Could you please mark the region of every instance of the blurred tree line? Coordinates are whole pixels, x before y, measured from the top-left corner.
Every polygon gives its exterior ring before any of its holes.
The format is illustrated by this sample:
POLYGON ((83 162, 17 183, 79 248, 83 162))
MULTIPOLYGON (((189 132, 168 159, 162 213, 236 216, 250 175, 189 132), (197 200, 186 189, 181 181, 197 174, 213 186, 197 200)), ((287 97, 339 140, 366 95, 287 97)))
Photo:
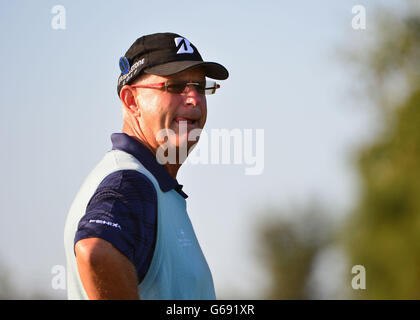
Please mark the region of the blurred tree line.
POLYGON ((305 217, 293 222, 275 220, 264 224, 260 230, 264 261, 270 275, 271 286, 264 299, 316 299, 320 297, 308 292, 309 280, 313 271, 316 258, 324 248, 333 244, 340 247, 346 255, 348 267, 343 276, 345 285, 342 289, 343 296, 338 297, 361 299, 420 299, 420 13, 413 4, 403 15, 383 10, 373 19, 368 20, 370 26, 375 25, 375 41, 356 55, 355 64, 360 70, 360 78, 365 86, 367 95, 381 124, 378 134, 356 152, 355 168, 359 177, 359 192, 357 202, 339 227, 331 228, 322 216, 322 208, 309 206, 301 212, 296 212, 296 216, 305 217), (351 290, 352 265, 363 265, 366 271, 366 290, 351 290), (303 229, 295 228, 300 224, 306 225, 303 229))
POLYGON ((367 87, 383 122, 380 134, 371 142, 360 150, 357 159, 357 167, 360 178, 360 192, 359 201, 354 211, 349 216, 343 229, 343 240, 352 264, 362 264, 366 269, 366 290, 353 291, 354 298, 383 299, 420 299, 420 13, 413 10, 401 19, 392 13, 385 13, 378 18, 379 23, 377 43, 360 62, 362 69, 368 76, 367 87))
POLYGON ((295 206, 284 213, 274 208, 264 210, 267 216, 260 226, 260 240, 262 245, 258 249, 257 254, 261 260, 265 262, 265 266, 268 270, 270 286, 267 293, 260 299, 316 299, 316 292, 311 291, 311 284, 312 272, 316 264, 317 257, 333 242, 333 237, 334 224, 327 213, 325 205, 314 199, 301 206, 295 206), (283 218, 291 213, 292 218, 283 218))

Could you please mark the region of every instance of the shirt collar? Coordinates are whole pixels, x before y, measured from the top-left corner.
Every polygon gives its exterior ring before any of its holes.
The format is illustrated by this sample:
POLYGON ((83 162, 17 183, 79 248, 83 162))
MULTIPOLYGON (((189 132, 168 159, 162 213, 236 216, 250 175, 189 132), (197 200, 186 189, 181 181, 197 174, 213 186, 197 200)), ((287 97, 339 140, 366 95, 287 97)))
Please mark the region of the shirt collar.
POLYGON ((124 151, 134 156, 138 161, 142 163, 145 168, 156 178, 162 191, 165 192, 175 189, 176 191, 186 199, 189 196, 182 191, 183 185, 179 184, 177 180, 173 178, 165 168, 164 166, 157 162, 155 155, 146 147, 141 143, 135 139, 124 133, 113 133, 111 136, 111 140, 113 145, 111 150, 119 150, 124 151))

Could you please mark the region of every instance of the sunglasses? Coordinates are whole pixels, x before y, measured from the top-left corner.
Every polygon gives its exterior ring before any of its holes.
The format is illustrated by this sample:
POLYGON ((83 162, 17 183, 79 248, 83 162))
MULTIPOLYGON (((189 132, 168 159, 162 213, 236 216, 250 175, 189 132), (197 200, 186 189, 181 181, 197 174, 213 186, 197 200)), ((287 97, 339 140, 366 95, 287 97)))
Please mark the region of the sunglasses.
POLYGON ((186 92, 186 88, 189 86, 194 86, 195 90, 200 94, 205 95, 210 95, 215 93, 217 89, 221 86, 214 81, 207 80, 203 81, 191 82, 183 80, 167 80, 169 81, 158 83, 153 84, 137 85, 130 85, 130 87, 135 88, 139 88, 160 89, 172 93, 176 94, 180 94, 186 92))

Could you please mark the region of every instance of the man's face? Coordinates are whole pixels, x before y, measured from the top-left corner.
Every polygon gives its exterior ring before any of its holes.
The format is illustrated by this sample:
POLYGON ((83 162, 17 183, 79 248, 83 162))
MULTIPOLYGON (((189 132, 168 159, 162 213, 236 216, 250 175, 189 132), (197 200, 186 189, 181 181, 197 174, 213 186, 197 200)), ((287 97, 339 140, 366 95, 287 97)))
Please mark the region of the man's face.
MULTIPOLYGON (((179 94, 172 93, 157 89, 141 88, 136 89, 137 95, 135 99, 140 110, 139 122, 140 128, 144 135, 149 145, 155 150, 166 141, 158 138, 162 134, 169 137, 169 146, 174 147, 187 146, 187 151, 199 139, 195 139, 189 142, 188 137, 193 129, 202 129, 205 125, 207 114, 206 96, 197 92, 194 86, 189 85, 183 93, 179 94), (175 134, 171 136, 171 131, 175 134)), ((205 73, 199 68, 194 68, 172 76, 166 77, 154 75, 149 75, 134 84, 139 84, 144 85, 164 82, 170 79, 177 80, 185 80, 190 82, 205 81, 205 73)))

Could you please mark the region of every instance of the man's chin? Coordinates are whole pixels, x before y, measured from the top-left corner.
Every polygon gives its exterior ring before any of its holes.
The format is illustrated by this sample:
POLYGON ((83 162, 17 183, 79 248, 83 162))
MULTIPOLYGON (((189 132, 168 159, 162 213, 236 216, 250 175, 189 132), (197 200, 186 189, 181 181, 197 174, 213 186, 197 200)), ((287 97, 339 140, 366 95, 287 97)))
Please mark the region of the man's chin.
POLYGON ((189 154, 189 153, 194 147, 198 141, 198 138, 194 140, 196 141, 189 140, 186 136, 179 136, 177 135, 175 140, 170 143, 170 146, 175 149, 180 154, 184 153, 189 154))
POLYGON ((158 150, 157 157, 160 158, 160 163, 165 162, 165 164, 182 164, 186 159, 188 155, 194 148, 198 141, 198 136, 194 141, 188 140, 186 135, 181 136, 177 135, 172 135, 174 136, 169 136, 167 140, 159 146, 158 150))

